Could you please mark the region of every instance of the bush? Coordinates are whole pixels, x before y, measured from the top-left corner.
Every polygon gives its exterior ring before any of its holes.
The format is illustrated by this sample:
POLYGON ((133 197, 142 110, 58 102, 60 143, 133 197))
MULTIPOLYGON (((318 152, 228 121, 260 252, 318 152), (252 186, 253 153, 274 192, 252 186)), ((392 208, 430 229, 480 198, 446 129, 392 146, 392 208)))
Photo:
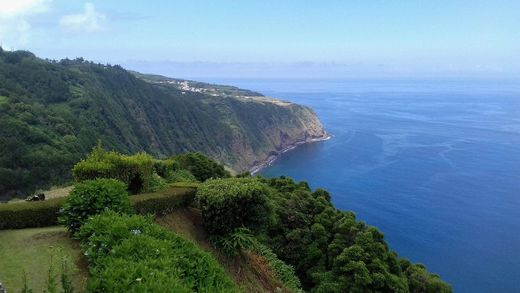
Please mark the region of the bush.
POLYGON ((0 204, 0 230, 5 229, 15 229, 35 227, 39 227, 52 226, 58 224, 58 214, 66 198, 57 198, 43 201, 33 202, 24 202, 4 204, 0 204))
POLYGON ((167 184, 166 180, 155 173, 153 173, 151 179, 149 187, 149 192, 155 192, 159 191, 163 189, 167 186, 167 184))
POLYGON ((410 292, 446 293, 454 291, 453 290, 450 285, 442 281, 438 275, 432 274, 427 271, 425 267, 421 264, 407 264, 409 265, 405 271, 405 275, 407 276, 410 292))
POLYGON ((162 191, 154 193, 134 195, 130 197, 131 203, 137 213, 142 214, 149 214, 164 215, 179 207, 188 205, 192 202, 196 192, 196 189, 192 188, 183 188, 171 187, 162 191))
POLYGON ((87 219, 88 217, 102 212, 106 210, 112 210, 124 213, 129 213, 132 211, 125 184, 115 179, 98 179, 94 180, 88 180, 76 185, 68 197, 63 207, 59 221, 67 227, 69 231, 77 232, 81 226, 87 219))
POLYGON ((160 160, 156 160, 154 164, 154 169, 157 174, 163 178, 168 179, 172 174, 174 172, 180 169, 179 163, 172 158, 168 158, 170 159, 160 160))
POLYGON ((269 191, 264 184, 253 178, 229 178, 227 179, 217 179, 207 181, 199 186, 197 191, 196 198, 197 205, 201 209, 204 225, 210 234, 223 236, 242 226, 255 231, 259 231, 270 217, 271 210, 268 201, 267 195, 269 191))
POLYGON ((229 171, 228 173, 223 166, 212 160, 200 153, 194 152, 196 153, 186 153, 173 157, 179 164, 181 168, 190 171, 190 173, 194 175, 197 180, 203 182, 208 179, 213 178, 221 178, 230 177, 229 171))
POLYGON ((212 242, 223 252, 227 255, 231 257, 235 256, 242 251, 250 248, 254 245, 255 241, 254 237, 251 233, 249 229, 245 228, 238 228, 224 236, 217 236, 212 238, 212 242))
POLYGON ((153 223, 151 218, 137 215, 122 215, 110 211, 94 216, 85 223, 77 234, 82 243, 82 247, 89 263, 91 277, 88 282, 88 291, 93 292, 238 292, 236 287, 213 257, 208 253, 203 251, 192 243, 153 223))
POLYGON ((169 174, 169 178, 168 176, 167 179, 169 182, 197 182, 197 178, 191 173, 187 170, 180 169, 169 174))
POLYGON ((129 192, 134 194, 150 190, 153 175, 155 160, 149 155, 145 153, 140 153, 130 156, 120 154, 116 152, 107 152, 98 144, 87 158, 77 163, 73 168, 73 175, 76 181, 80 182, 86 180, 91 180, 101 178, 110 178, 117 179, 125 183, 129 192))
POLYGON ((104 267, 94 269, 91 273, 92 276, 88 279, 87 292, 168 292, 191 293, 194 292, 179 279, 174 277, 170 277, 167 273, 154 268, 154 264, 149 261, 134 261, 118 258, 108 260, 104 267))
POLYGON ((304 292, 301 289, 301 284, 299 279, 296 275, 295 271, 293 267, 287 264, 278 258, 274 252, 266 246, 256 241, 252 248, 252 251, 265 258, 271 270, 274 274, 276 278, 280 281, 287 287, 297 292, 304 292))

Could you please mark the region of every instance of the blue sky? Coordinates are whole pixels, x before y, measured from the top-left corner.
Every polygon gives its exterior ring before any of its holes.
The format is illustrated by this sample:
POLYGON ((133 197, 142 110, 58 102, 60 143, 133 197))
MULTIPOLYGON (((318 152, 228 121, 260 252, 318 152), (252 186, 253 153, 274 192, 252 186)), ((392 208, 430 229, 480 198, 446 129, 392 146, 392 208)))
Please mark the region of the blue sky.
POLYGON ((322 72, 325 76, 344 75, 401 75, 405 76, 440 75, 490 75, 511 76, 520 74, 520 0, 502 1, 456 0, 446 1, 396 0, 314 1, 310 0, 214 1, 106 1, 46 0, 0 0, 0 43, 7 49, 26 49, 46 58, 82 57, 101 62, 117 63, 145 71, 153 70, 159 73, 188 75, 195 70, 188 65, 196 66, 198 75, 242 75, 245 68, 255 67, 261 76, 283 72, 283 75, 297 75, 303 71, 322 72), (174 71, 174 67, 186 69, 174 71))

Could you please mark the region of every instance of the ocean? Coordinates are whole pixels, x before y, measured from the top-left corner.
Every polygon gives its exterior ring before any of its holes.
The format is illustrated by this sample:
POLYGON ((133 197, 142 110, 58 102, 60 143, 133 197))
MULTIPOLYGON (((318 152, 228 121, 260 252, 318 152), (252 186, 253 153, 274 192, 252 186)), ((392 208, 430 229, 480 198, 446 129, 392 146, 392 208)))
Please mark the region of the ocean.
POLYGON ((516 80, 479 79, 437 80, 402 80, 398 79, 376 80, 210 80, 217 83, 229 84, 261 92, 266 95, 310 106, 315 110, 328 132, 333 136, 331 140, 304 145, 284 154, 269 167, 260 172, 264 176, 288 175, 298 180, 306 180, 312 188, 320 187, 330 190, 335 207, 354 211, 359 219, 380 229, 392 248, 401 256, 426 265, 428 269, 452 284, 456 292, 520 292, 520 82, 516 80))

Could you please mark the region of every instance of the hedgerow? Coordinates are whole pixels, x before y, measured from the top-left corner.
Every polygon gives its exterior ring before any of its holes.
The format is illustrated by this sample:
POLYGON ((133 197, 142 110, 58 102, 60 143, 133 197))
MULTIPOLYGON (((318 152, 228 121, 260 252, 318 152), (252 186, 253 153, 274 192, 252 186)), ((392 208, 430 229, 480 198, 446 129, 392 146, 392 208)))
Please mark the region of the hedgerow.
POLYGON ((52 226, 58 224, 58 213, 65 201, 65 197, 36 202, 25 202, 4 204, 0 204, 0 230, 5 229, 15 229, 35 227, 39 227, 52 226))
POLYGON ((89 292, 238 292, 236 286, 212 256, 194 245, 171 232, 153 223, 151 218, 137 215, 122 215, 109 211, 95 216, 85 223, 77 234, 80 240, 90 267, 91 275, 87 286, 89 292))
POLYGON ((155 160, 149 155, 145 153, 139 153, 130 156, 111 151, 106 151, 98 144, 87 158, 77 163, 73 168, 72 172, 75 180, 80 182, 86 180, 91 180, 99 178, 110 178, 117 179, 125 183, 129 191, 134 194, 142 192, 149 191, 153 178, 155 160))
POLYGON ((163 215, 170 212, 179 207, 189 205, 193 200, 196 190, 195 188, 185 187, 170 187, 161 191, 153 193, 135 195, 130 197, 130 201, 136 212, 140 214, 148 214, 163 215))
MULTIPOLYGON (((58 223, 59 212, 67 198, 62 196, 62 198, 50 199, 44 201, 34 202, 25 202, 4 204, 0 204, 0 230, 7 229, 15 229, 37 227, 43 227, 57 225, 58 223)), ((193 200, 196 191, 197 185, 192 183, 177 183, 158 192, 135 195, 129 197, 130 202, 136 212, 140 214, 155 214, 159 215, 167 213, 179 207, 189 205, 193 200)))

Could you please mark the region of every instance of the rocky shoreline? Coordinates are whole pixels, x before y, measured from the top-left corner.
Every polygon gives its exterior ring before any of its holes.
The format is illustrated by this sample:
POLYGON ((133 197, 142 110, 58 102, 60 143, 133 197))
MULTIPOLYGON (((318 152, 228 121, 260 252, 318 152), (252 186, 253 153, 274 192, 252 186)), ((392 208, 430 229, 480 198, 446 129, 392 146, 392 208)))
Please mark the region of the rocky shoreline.
POLYGON ((271 165, 283 154, 294 149, 299 146, 304 144, 311 143, 328 140, 332 138, 331 134, 326 133, 320 137, 309 138, 302 140, 296 142, 289 145, 280 151, 275 151, 266 158, 266 159, 250 168, 249 171, 252 176, 256 174, 263 169, 271 165))

